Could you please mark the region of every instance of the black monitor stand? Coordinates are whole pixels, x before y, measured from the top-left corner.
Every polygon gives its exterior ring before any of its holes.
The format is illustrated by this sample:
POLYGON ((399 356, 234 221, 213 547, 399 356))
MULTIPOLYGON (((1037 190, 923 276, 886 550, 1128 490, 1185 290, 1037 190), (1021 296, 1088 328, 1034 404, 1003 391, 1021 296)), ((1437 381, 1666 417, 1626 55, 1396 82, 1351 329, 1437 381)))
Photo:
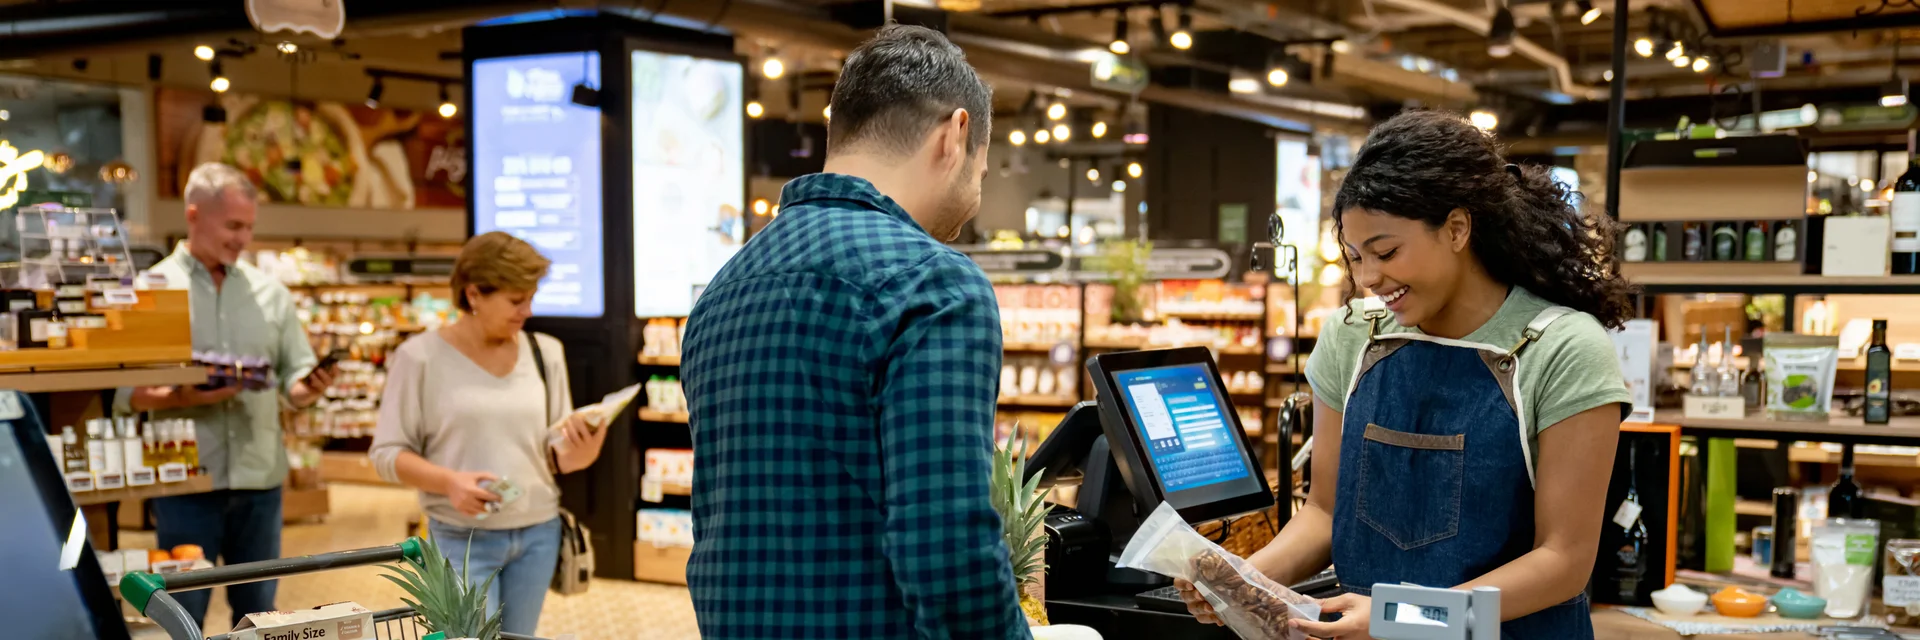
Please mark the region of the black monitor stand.
POLYGON ((1170 584, 1167 578, 1138 570, 1117 568, 1113 565, 1144 519, 1133 494, 1129 490, 1104 433, 1099 409, 1094 402, 1082 402, 1070 410, 1067 416, 1035 450, 1028 464, 1028 478, 1040 475, 1042 488, 1071 483, 1074 470, 1080 472, 1076 510, 1057 506, 1048 519, 1050 541, 1048 550, 1049 592, 1065 594, 1099 591, 1129 594, 1170 584))

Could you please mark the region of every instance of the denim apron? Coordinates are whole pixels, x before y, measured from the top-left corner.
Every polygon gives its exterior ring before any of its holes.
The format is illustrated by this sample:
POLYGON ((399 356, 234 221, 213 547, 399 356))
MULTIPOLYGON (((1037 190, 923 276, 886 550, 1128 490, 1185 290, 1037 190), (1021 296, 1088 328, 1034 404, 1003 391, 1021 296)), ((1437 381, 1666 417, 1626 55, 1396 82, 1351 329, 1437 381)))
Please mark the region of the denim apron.
MULTIPOLYGON (((1524 390, 1517 387, 1522 350, 1571 309, 1556 306, 1541 312, 1525 329, 1521 342, 1508 348, 1410 333, 1380 333, 1378 321, 1386 312, 1376 307, 1363 312, 1371 328, 1368 346, 1360 352, 1344 414, 1333 533, 1333 563, 1347 592, 1370 596, 1372 585, 1405 583, 1446 589, 1477 578, 1531 551, 1535 540, 1533 476, 1524 390)), ((1501 625, 1503 639, 1591 640, 1594 636, 1587 597, 1583 594, 1563 603, 1501 625)))

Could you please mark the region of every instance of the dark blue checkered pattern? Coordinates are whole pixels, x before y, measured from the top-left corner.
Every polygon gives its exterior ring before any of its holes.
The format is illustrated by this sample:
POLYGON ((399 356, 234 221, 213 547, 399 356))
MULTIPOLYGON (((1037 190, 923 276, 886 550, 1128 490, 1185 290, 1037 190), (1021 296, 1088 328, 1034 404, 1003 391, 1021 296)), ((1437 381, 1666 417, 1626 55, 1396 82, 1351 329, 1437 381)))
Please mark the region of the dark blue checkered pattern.
POLYGON ((779 216, 715 277, 689 317, 682 365, 695 451, 695 547, 687 573, 702 635, 708 640, 784 638, 1027 638, 998 518, 989 505, 988 479, 1001 346, 997 306, 990 284, 970 259, 934 240, 890 199, 861 178, 824 174, 798 178, 784 189, 779 216))

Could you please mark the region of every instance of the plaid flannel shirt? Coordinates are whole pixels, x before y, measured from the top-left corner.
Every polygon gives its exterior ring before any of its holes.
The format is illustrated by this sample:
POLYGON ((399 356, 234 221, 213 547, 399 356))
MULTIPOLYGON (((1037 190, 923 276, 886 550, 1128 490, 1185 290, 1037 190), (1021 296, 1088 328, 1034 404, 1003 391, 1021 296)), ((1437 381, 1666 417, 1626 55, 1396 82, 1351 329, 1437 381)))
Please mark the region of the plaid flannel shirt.
POLYGON ((688 322, 682 366, 695 452, 694 549, 687 575, 703 638, 1027 638, 997 514, 990 508, 988 484, 1002 340, 994 294, 982 271, 965 256, 933 239, 901 208, 863 179, 823 173, 800 178, 785 186, 779 216, 722 269, 699 300, 688 322))

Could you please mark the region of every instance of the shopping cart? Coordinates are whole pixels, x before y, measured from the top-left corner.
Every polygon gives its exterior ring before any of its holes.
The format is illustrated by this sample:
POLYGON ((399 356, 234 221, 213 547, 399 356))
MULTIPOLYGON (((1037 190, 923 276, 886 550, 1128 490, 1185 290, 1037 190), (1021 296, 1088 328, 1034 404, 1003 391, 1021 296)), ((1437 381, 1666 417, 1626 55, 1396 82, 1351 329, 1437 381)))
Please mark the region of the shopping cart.
MULTIPOLYGON (((165 574, 133 571, 122 579, 120 589, 127 602, 166 631, 172 640, 226 640, 226 635, 205 638, 198 624, 170 594, 280 578, 328 570, 420 559, 423 553, 423 542, 418 537, 410 537, 396 545, 231 565, 165 574)), ((403 607, 373 612, 376 639, 384 640, 420 640, 428 634, 412 608, 403 607)), ((502 640, 541 640, 529 636, 501 633, 502 640)))

